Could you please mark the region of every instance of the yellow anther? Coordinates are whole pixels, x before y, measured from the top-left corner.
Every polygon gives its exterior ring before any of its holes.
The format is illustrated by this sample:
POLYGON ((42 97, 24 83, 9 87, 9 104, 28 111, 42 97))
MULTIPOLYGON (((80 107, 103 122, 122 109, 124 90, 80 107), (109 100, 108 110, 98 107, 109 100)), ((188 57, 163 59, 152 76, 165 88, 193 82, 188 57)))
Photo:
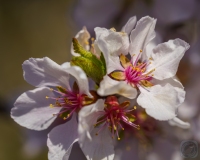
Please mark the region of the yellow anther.
POLYGON ((110 119, 107 119, 108 122, 110 122, 110 119))
POLYGON ((84 43, 87 45, 89 45, 89 42, 85 40, 84 43))
POLYGON ((94 134, 97 136, 98 134, 99 133, 94 134))
POLYGON ((123 127, 122 130, 125 130, 123 127))
POLYGON ((113 26, 110 30, 116 32, 116 30, 113 26))
POLYGON ((119 110, 116 110, 117 113, 119 113, 119 110))
POLYGON ((67 114, 67 117, 70 117, 70 114, 67 114))
POLYGON ((135 107, 134 105, 134 109, 137 109, 136 105, 135 107))
POLYGON ((135 56, 135 54, 131 55, 134 56, 135 56))
POLYGON ((152 56, 151 58, 150 56, 149 60, 153 60, 152 56))
POLYGON ((94 41, 95 40, 93 36, 91 39, 91 41, 94 41))
POLYGON ((53 91, 52 87, 51 89, 50 87, 50 91, 53 91))
POLYGON ((44 98, 48 99, 50 97, 47 96, 44 98))
POLYGON ((55 106, 52 104, 48 105, 52 108, 55 106))
POLYGON ((142 52, 142 50, 139 51, 142 52))
POLYGON ((119 140, 120 140, 119 136, 118 139, 119 140))
POLYGON ((66 120, 68 118, 64 117, 63 120, 66 120))
POLYGON ((114 124, 114 130, 117 130, 116 126, 114 124))

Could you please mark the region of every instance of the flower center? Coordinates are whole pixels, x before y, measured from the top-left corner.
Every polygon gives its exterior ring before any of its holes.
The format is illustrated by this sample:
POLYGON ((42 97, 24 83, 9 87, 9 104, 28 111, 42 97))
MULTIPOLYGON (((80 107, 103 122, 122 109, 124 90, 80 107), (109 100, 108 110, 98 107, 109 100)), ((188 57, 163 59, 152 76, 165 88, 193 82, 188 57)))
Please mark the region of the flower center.
POLYGON ((156 71, 155 70, 155 69, 148 71, 148 68, 151 63, 151 62, 149 61, 153 59, 151 57, 148 61, 140 62, 139 60, 142 53, 142 49, 133 63, 132 60, 133 60, 133 56, 131 61, 125 56, 122 54, 119 56, 120 62, 123 68, 124 68, 123 72, 122 70, 115 70, 107 75, 114 80, 121 81, 125 81, 133 87, 137 87, 138 85, 148 87, 153 86, 153 85, 150 81, 152 80, 153 76, 152 72, 156 71))
POLYGON ((144 73, 146 70, 146 66, 149 64, 145 63, 139 63, 139 62, 134 66, 128 66, 125 70, 124 72, 126 81, 132 85, 134 86, 139 85, 137 84, 143 85, 147 87, 153 85, 149 82, 152 80, 152 76, 154 75, 150 75, 154 70, 151 71, 145 74, 144 73))
POLYGON ((124 128, 122 125, 123 122, 135 128, 139 129, 139 125, 134 124, 133 122, 135 121, 135 117, 132 113, 132 111, 136 109, 136 106, 133 107, 133 109, 128 109, 128 107, 130 103, 127 101, 126 101, 121 104, 119 104, 116 97, 114 96, 109 96, 111 97, 107 97, 103 114, 99 117, 96 124, 94 125, 95 127, 100 126, 99 129, 99 130, 96 134, 96 135, 104 128, 108 127, 110 129, 113 139, 116 135, 117 136, 119 141, 120 139, 119 134, 119 130, 124 130, 124 128))
POLYGON ((54 114, 54 116, 59 115, 65 120, 71 116, 74 112, 80 110, 83 105, 82 103, 84 98, 83 99, 84 95, 80 95, 78 92, 74 91, 68 91, 62 87, 60 86, 57 87, 58 90, 51 89, 51 91, 55 92, 58 96, 56 97, 50 97, 46 96, 47 99, 50 99, 48 98, 55 100, 55 104, 50 104, 50 107, 62 107, 62 109, 58 114, 54 114))

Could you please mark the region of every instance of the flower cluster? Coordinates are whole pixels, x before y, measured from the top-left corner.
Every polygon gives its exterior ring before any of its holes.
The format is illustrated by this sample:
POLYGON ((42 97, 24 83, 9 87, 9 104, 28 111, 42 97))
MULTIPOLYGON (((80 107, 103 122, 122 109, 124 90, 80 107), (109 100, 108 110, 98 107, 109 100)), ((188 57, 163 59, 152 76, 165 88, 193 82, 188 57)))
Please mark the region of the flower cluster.
POLYGON ((85 27, 72 40, 71 52, 73 56, 72 61, 59 65, 47 57, 43 58, 31 58, 23 63, 24 79, 29 83, 37 88, 24 93, 17 99, 11 112, 11 117, 19 124, 30 129, 37 130, 43 130, 49 127, 52 123, 62 118, 63 122, 52 129, 48 136, 47 144, 49 148, 48 156, 49 160, 68 160, 74 143, 78 142, 85 155, 88 160, 99 160, 103 159, 112 160, 115 154, 114 145, 115 140, 119 140, 126 137, 121 132, 129 132, 131 127, 136 134, 132 135, 148 134, 152 128, 151 124, 152 120, 162 120, 169 121, 184 128, 190 127, 188 123, 184 122, 177 118, 177 109, 183 102, 185 98, 185 92, 182 85, 175 76, 181 59, 190 46, 187 43, 180 39, 171 40, 157 45, 155 41, 156 36, 155 29, 156 19, 147 16, 142 18, 137 22, 135 17, 131 17, 119 33, 113 28, 109 29, 97 27, 95 29, 96 39, 92 38, 85 27), (142 115, 149 116, 151 120, 142 118, 142 115), (140 128, 144 132, 139 132, 140 128))

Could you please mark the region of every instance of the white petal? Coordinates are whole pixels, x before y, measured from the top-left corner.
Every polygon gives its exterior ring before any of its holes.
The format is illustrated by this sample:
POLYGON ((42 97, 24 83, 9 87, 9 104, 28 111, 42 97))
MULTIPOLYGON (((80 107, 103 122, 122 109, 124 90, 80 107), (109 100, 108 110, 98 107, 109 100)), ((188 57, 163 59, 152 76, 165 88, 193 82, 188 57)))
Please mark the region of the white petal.
POLYGON ((124 69, 121 65, 119 59, 119 57, 117 56, 111 56, 107 45, 106 41, 102 39, 98 39, 98 46, 99 48, 102 52, 104 56, 106 62, 106 66, 107 72, 108 74, 113 71, 116 70, 124 70, 124 69))
POLYGON ((169 121, 169 124, 173 126, 177 126, 181 128, 186 129, 190 128, 190 124, 187 122, 185 122, 176 117, 172 119, 169 121))
POLYGON ((79 113, 79 123, 78 128, 80 144, 81 144, 82 140, 83 142, 85 138, 89 138, 91 141, 91 137, 90 133, 94 128, 94 124, 95 124, 97 120, 99 115, 99 111, 103 111, 104 109, 104 100, 100 99, 95 103, 93 104, 82 108, 79 113))
POLYGON ((160 86, 164 86, 168 83, 172 86, 173 86, 175 90, 176 90, 178 94, 179 102, 181 104, 184 102, 185 98, 185 93, 184 88, 180 81, 179 81, 177 77, 171 77, 173 78, 164 79, 166 80, 161 80, 153 79, 152 83, 156 85, 157 84, 162 85, 160 86))
POLYGON ((189 48, 189 44, 184 41, 180 39, 176 39, 174 40, 169 40, 168 42, 160 44, 156 47, 153 50, 152 56, 153 60, 147 71, 147 72, 150 70, 155 68, 155 71, 153 72, 154 76, 154 78, 162 80, 163 79, 172 77, 176 74, 180 60, 181 60, 184 54, 189 48))
POLYGON ((66 62, 62 64, 61 65, 62 68, 67 68, 71 67, 71 64, 68 62, 66 62))
POLYGON ((133 58, 133 63, 134 61, 139 53, 140 53, 140 50, 144 50, 147 44, 155 37, 155 33, 154 28, 155 28, 156 20, 147 16, 140 19, 137 23, 136 27, 131 33, 130 37, 131 43, 129 49, 129 53, 132 55, 136 54, 135 55, 133 58))
POLYGON ((94 29, 96 37, 96 41, 97 40, 102 36, 103 38, 109 35, 109 30, 105 28, 98 27, 94 28, 94 29))
POLYGON ((159 33, 158 32, 154 33, 156 34, 155 38, 148 43, 145 48, 143 52, 141 57, 142 59, 140 60, 145 61, 150 58, 151 58, 152 51, 158 44, 162 43, 162 39, 159 33))
POLYGON ((109 53, 109 55, 114 56, 119 56, 121 54, 128 54, 129 42, 128 34, 124 32, 117 32, 110 30, 108 30, 104 28, 97 27, 95 28, 96 38, 96 39, 97 44, 99 39, 103 39, 106 43, 108 47, 109 53))
POLYGON ((80 67, 76 66, 71 66, 73 67, 64 67, 63 69, 68 73, 74 77, 75 77, 75 78, 77 81, 79 88, 79 93, 82 94, 86 94, 91 97, 92 97, 92 96, 89 91, 89 86, 88 79, 85 73, 80 67))
POLYGON ((130 34, 133 29, 135 26, 137 20, 136 16, 132 16, 134 17, 131 17, 125 25, 124 27, 123 25, 122 32, 127 32, 125 33, 130 34))
MULTIPOLYGON (((78 41, 81 46, 83 46, 84 49, 89 50, 90 49, 88 41, 90 37, 90 36, 89 32, 88 32, 86 27, 82 27, 84 28, 78 32, 75 37, 78 41)), ((74 56, 81 56, 79 54, 74 52, 73 44, 71 44, 71 54, 74 56)))
POLYGON ((62 67, 47 57, 43 57, 45 58, 30 58, 30 59, 25 61, 22 65, 23 71, 24 69, 24 79, 29 83, 34 86, 38 87, 49 86, 59 86, 59 85, 66 88, 68 90, 70 90, 69 83, 69 76, 62 68, 62 67))
POLYGON ((52 129, 50 133, 48 135, 47 145, 49 149, 48 158, 50 160, 68 160, 70 155, 73 144, 78 141, 78 135, 77 131, 78 123, 77 125, 76 115, 73 115, 71 119, 67 122, 56 127, 52 129))
POLYGON ((24 93, 17 99, 14 105, 15 106, 11 111, 11 117, 18 123, 22 126, 23 126, 30 129, 37 130, 42 130, 48 128, 55 119, 57 117, 52 115, 60 112, 59 111, 63 108, 57 107, 51 108, 48 106, 52 103, 56 103, 50 99, 45 99, 46 96, 52 97, 54 96, 52 90, 51 92, 49 88, 38 88, 33 90, 24 93))
POLYGON ((114 156, 114 147, 112 141, 112 140, 109 129, 106 128, 101 131, 97 137, 96 134, 97 133, 99 129, 93 127, 104 108, 104 100, 99 99, 95 104, 88 106, 82 108, 79 113, 79 124, 78 128, 79 136, 79 142, 82 149, 84 153, 88 160, 113 160, 114 156))
POLYGON ((112 79, 108 76, 106 75, 102 81, 101 81, 99 89, 97 91, 98 94, 102 96, 106 96, 116 94, 118 94, 128 98, 133 99, 137 96, 137 90, 128 84, 124 81, 117 81, 112 79))
POLYGON ((182 96, 174 87, 169 84, 167 84, 164 86, 156 85, 151 87, 147 90, 141 87, 139 88, 141 92, 137 100, 138 104, 142 106, 142 107, 146 109, 147 114, 153 117, 158 120, 169 120, 175 117, 176 116, 176 112, 178 107, 181 103, 182 102, 182 98, 179 97, 182 96))
POLYGON ((91 132, 92 140, 91 142, 90 139, 86 138, 85 138, 83 142, 81 142, 81 147, 87 159, 88 160, 113 160, 114 156, 114 147, 110 133, 109 129, 106 128, 101 131, 98 136, 95 135, 98 130, 98 129, 99 128, 95 129, 91 132))

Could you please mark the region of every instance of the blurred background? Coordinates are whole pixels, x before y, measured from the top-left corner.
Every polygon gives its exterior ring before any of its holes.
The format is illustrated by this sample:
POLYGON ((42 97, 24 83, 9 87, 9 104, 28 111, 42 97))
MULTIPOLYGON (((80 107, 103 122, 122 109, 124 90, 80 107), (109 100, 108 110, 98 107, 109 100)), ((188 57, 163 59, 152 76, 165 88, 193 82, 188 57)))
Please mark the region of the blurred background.
MULTIPOLYGON (((31 57, 37 58, 48 57, 60 64, 71 59, 70 50, 71 40, 81 28, 85 25, 94 38, 94 27, 103 27, 110 28, 115 27, 119 32, 130 17, 136 15, 138 19, 144 16, 148 15, 157 19, 156 32, 160 42, 168 41, 169 39, 180 38, 188 42, 191 46, 181 62, 178 72, 178 77, 184 85, 187 92, 185 103, 179 108, 179 117, 191 123, 191 128, 187 130, 178 129, 174 126, 174 137, 177 141, 176 148, 177 153, 181 140, 192 139, 200 143, 200 62, 200 0, 55 0, 0 0, 0 65, 1 63, 0 72, 1 81, 0 90, 0 160, 43 160, 47 159, 46 136, 49 130, 40 132, 27 130, 14 122, 10 117, 10 111, 17 97, 26 90, 35 88, 24 81, 21 64, 27 59, 31 57)), ((159 160, 162 155, 157 155, 157 159, 149 153, 147 160, 159 160)), ((178 160, 174 154, 166 159, 178 160)), ((78 144, 74 147, 78 148, 78 144)), ((195 158, 200 160, 200 157, 195 158)))

